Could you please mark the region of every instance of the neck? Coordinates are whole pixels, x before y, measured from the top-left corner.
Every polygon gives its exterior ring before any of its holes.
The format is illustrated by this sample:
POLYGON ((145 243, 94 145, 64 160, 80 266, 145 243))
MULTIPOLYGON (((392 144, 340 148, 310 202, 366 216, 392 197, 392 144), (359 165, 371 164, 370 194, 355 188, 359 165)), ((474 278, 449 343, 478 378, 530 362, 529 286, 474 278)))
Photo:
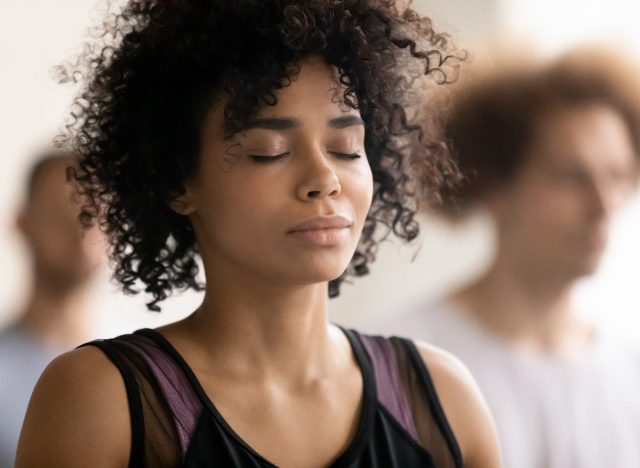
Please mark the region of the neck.
POLYGON ((574 313, 571 304, 572 291, 575 280, 532 271, 528 264, 525 268, 517 268, 498 255, 496 263, 481 279, 454 295, 454 301, 460 304, 464 310, 489 329, 501 335, 516 346, 531 349, 546 354, 565 357, 579 356, 588 346, 593 336, 593 330, 574 313))
POLYGON ((69 349, 76 346, 89 339, 90 320, 87 310, 89 291, 89 284, 62 287, 58 284, 51 284, 41 277, 36 275, 32 291, 27 302, 24 312, 18 322, 19 326, 36 335, 44 344, 63 349, 69 349))
POLYGON ((180 335, 188 334, 189 339, 180 340, 183 344, 189 342, 198 343, 198 348, 207 355, 203 361, 213 364, 218 372, 225 368, 231 372, 258 379, 266 376, 307 381, 315 379, 329 371, 331 364, 336 357, 327 353, 327 349, 336 349, 331 343, 341 343, 340 349, 346 349, 344 335, 327 324, 327 283, 288 287, 261 284, 250 280, 229 281, 219 278, 207 281, 206 297, 198 310, 184 321, 175 331, 180 335))

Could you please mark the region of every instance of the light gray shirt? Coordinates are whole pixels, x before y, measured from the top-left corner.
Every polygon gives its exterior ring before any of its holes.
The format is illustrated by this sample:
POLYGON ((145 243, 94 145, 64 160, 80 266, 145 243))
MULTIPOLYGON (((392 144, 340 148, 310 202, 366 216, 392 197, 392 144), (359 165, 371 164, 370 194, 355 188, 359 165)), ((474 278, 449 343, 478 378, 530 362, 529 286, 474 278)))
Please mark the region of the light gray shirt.
POLYGON ((450 303, 422 304, 384 327, 385 334, 396 334, 426 341, 449 351, 460 358, 472 372, 495 418, 506 468, 640 468, 640 360, 636 354, 624 349, 602 332, 585 354, 575 359, 565 360, 515 348, 501 337, 482 326, 450 303))
POLYGON ((0 331, 0 468, 10 468, 14 466, 15 454, 20 431, 28 403, 33 389, 40 375, 46 366, 61 350, 53 349, 40 343, 37 338, 21 328, 13 326, 0 331))

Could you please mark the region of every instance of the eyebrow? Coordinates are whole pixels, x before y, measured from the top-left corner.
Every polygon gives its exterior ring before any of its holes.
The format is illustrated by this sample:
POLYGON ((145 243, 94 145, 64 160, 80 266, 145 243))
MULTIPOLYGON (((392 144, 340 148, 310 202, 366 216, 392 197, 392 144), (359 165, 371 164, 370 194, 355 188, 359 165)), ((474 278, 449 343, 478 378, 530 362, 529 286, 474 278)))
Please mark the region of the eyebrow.
POLYGON ((352 115, 345 115, 329 120, 328 124, 330 128, 338 129, 342 129, 348 127, 358 125, 364 125, 364 122, 360 116, 352 115))
POLYGON ((301 125, 298 119, 290 118, 256 118, 250 122, 247 126, 247 130, 252 129, 282 130, 287 130, 301 125))
MULTIPOLYGON (((275 118, 258 118, 251 121, 248 125, 246 129, 287 130, 301 126, 300 120, 293 118, 275 118)), ((328 127, 335 129, 341 129, 357 125, 364 125, 364 122, 360 116, 352 115, 339 116, 328 121, 328 127)))

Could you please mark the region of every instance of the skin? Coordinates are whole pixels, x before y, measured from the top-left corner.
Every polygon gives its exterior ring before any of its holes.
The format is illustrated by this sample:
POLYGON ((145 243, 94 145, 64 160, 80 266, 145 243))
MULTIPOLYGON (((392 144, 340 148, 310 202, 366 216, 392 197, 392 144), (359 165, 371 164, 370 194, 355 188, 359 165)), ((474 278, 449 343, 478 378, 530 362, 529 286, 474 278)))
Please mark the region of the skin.
MULTIPOLYGON (((201 161, 196 175, 185 184, 186 194, 172 202, 173 209, 190 217, 197 235, 207 278, 206 294, 202 304, 191 317, 158 330, 176 347, 190 365, 208 395, 215 395, 216 407, 237 433, 261 455, 282 467, 326 467, 350 445, 359 422, 363 387, 361 373, 344 333, 327 322, 327 282, 343 272, 354 252, 372 199, 372 178, 364 150, 364 129, 357 111, 343 107, 336 100, 336 72, 317 58, 301 62, 301 72, 290 86, 278 92, 278 105, 260 110, 255 127, 229 140, 222 139, 222 102, 213 106, 203 126, 201 161), (308 220, 337 214, 345 217, 344 229, 300 234, 296 227, 308 220)), ((130 449, 130 431, 126 397, 120 375, 100 352, 91 348, 73 351, 54 361, 41 378, 31 403, 20 444, 17 466, 127 466, 130 449)), ((422 344, 418 346, 428 365, 469 467, 494 467, 499 465, 496 439, 490 416, 469 374, 456 360, 444 353, 422 344)))
POLYGON ((622 117, 613 109, 602 104, 586 104, 567 108, 553 108, 537 119, 533 140, 525 154, 524 163, 514 178, 503 187, 497 188, 485 201, 497 221, 499 239, 495 263, 487 274, 455 297, 471 315, 518 346, 557 356, 571 357, 581 355, 593 340, 593 328, 576 317, 570 305, 571 293, 577 280, 596 271, 607 241, 612 219, 632 193, 637 179, 638 163, 629 131, 622 117))

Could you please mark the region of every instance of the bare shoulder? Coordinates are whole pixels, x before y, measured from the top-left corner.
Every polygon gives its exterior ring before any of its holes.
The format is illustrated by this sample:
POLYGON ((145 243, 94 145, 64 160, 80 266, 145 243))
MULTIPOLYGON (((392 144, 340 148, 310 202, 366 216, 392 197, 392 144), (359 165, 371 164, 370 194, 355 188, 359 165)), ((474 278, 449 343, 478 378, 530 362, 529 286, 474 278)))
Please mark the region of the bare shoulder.
POLYGON ((465 467, 474 468, 495 468, 501 466, 497 435, 492 417, 484 399, 472 375, 460 360, 451 354, 439 348, 420 342, 416 342, 417 348, 429 371, 446 416, 460 446, 465 463, 465 467))
POLYGON ((17 453, 16 466, 21 467, 112 467, 127 466, 131 444, 131 431, 127 397, 123 380, 118 370, 99 349, 89 346, 63 354, 51 362, 41 376, 33 392, 22 429, 17 453))

